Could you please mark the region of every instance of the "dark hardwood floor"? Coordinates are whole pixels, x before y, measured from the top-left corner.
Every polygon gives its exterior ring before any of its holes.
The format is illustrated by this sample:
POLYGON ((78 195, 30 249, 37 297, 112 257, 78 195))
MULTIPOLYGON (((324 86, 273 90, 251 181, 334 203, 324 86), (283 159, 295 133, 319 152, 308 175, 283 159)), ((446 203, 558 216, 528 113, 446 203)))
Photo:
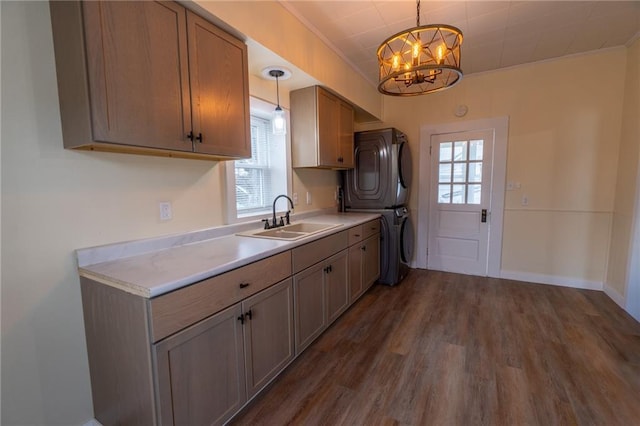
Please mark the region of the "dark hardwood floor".
POLYGON ((640 425, 640 325, 622 310, 602 292, 582 290, 414 269, 398 287, 375 286, 342 316, 273 383, 232 422, 238 425, 282 425, 289 424, 322 425, 640 425))

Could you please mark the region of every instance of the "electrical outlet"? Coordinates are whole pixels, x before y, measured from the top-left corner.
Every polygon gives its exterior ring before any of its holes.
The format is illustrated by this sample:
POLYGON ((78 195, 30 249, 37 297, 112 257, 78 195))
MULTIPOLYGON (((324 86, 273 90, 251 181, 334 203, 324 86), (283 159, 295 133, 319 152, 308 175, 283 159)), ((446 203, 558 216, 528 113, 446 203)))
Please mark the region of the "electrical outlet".
POLYGON ((311 192, 307 192, 306 195, 306 203, 307 205, 311 205, 312 203, 312 197, 311 192))
POLYGON ((298 205, 298 194, 294 192, 292 195, 294 207, 296 205, 298 205))
POLYGON ((529 199, 527 195, 523 195, 521 201, 521 205, 524 206, 528 206, 529 204, 529 199))
POLYGON ((170 202, 160 202, 159 205, 159 217, 161 221, 167 221, 172 219, 172 207, 170 202))

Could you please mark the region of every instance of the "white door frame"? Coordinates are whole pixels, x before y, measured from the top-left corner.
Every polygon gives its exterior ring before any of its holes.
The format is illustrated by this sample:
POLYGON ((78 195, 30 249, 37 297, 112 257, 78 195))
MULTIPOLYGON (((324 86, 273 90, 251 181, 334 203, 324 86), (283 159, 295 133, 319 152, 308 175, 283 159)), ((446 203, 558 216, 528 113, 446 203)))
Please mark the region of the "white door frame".
POLYGON ((431 125, 427 124, 420 127, 420 137, 419 179, 418 188, 418 233, 416 253, 416 267, 427 269, 428 230, 431 165, 430 148, 432 135, 463 132, 487 129, 494 129, 495 137, 493 153, 493 169, 491 197, 491 207, 488 256, 488 277, 500 277, 502 244, 507 151, 508 129, 509 116, 500 117, 431 125))

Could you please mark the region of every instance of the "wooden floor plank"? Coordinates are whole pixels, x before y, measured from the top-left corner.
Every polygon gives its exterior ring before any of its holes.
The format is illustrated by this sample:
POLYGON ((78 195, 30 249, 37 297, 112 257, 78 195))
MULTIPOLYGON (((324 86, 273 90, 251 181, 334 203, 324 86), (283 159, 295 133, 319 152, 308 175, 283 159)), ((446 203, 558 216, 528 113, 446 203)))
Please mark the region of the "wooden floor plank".
POLYGON ((374 286, 315 342, 275 381, 230 423, 240 425, 489 425, 506 424, 549 425, 640 425, 640 325, 601 292, 460 275, 433 271, 414 270, 396 287, 374 286))

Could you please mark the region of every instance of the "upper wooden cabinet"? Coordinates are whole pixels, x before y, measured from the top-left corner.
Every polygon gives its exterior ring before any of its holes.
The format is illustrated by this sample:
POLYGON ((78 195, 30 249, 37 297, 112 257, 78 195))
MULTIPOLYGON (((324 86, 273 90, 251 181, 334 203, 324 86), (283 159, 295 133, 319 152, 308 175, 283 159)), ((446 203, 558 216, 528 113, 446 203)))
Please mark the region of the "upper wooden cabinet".
POLYGON ((319 86, 313 86, 290 92, 291 108, 292 152, 292 161, 293 167, 312 167, 336 169, 346 169, 354 167, 353 156, 354 147, 353 136, 353 121, 354 111, 351 105, 319 86))
POLYGON ((106 2, 50 1, 64 144, 66 148, 74 148, 168 156, 229 159, 251 156, 249 120, 247 45, 174 2, 106 2))

